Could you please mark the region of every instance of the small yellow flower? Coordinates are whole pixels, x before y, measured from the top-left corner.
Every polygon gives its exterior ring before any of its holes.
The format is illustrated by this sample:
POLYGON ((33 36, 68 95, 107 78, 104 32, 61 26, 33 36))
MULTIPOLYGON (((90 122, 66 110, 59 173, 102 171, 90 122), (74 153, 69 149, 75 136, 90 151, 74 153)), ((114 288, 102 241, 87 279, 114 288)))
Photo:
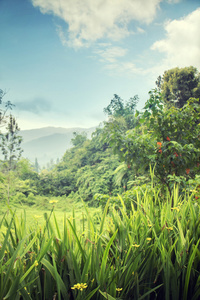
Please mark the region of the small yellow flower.
POLYGON ((152 238, 146 238, 147 241, 151 241, 152 238))
POLYGON ((169 230, 173 230, 173 227, 164 227, 169 230))
POLYGON ((148 224, 148 227, 152 227, 152 225, 150 224, 148 224))
POLYGON ((178 213, 180 209, 178 207, 174 207, 170 209, 175 210, 177 210, 178 213))
POLYGON ((43 217, 39 215, 34 215, 35 218, 37 219, 43 217))
POLYGON ((131 245, 136 248, 140 247, 140 245, 136 244, 131 245))
POLYGON ((38 266, 38 262, 39 261, 35 260, 34 265, 36 268, 38 266))
POLYGON ((134 275, 134 271, 133 270, 132 275, 134 275))
POLYGON ((59 201, 57 200, 50 200, 49 202, 50 204, 57 203, 59 201))
POLYGON ((117 293, 118 292, 122 291, 123 288, 116 288, 117 293))
POLYGON ((81 291, 82 293, 83 289, 86 289, 87 288, 87 284, 85 283, 78 283, 76 284, 72 287, 70 288, 74 290, 75 289, 77 289, 81 291))
MULTIPOLYGON (((27 292, 27 288, 25 287, 24 288, 27 292)), ((28 294, 29 295, 30 295, 29 291, 28 294)))

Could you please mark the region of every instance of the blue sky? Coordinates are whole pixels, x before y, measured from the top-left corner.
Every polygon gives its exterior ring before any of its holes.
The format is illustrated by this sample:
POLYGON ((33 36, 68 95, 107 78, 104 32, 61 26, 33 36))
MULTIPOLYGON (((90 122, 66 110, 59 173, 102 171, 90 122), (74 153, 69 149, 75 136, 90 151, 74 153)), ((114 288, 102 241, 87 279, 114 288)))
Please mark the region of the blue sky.
POLYGON ((127 100, 137 94, 140 100, 137 108, 141 110, 148 97, 148 91, 154 88, 158 75, 162 75, 164 71, 173 67, 183 67, 193 65, 200 71, 200 0, 72 0, 0 0, 0 88, 6 92, 4 100, 9 100, 15 104, 14 113, 22 130, 49 126, 62 127, 81 127, 86 128, 96 126, 106 118, 102 109, 108 105, 114 94, 118 94, 122 99, 127 100))

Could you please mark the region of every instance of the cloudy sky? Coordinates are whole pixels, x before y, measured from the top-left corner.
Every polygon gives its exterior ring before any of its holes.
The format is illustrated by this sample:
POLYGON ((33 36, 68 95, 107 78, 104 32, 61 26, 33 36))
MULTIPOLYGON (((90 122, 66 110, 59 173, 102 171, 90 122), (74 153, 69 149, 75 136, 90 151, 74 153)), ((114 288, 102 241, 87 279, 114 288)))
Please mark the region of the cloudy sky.
POLYGON ((122 99, 127 100, 137 94, 140 100, 137 108, 141 110, 148 97, 148 91, 154 88, 156 79, 166 70, 176 66, 181 67, 193 65, 200 70, 200 0, 0 0, 0 89, 7 91, 4 100, 11 100, 15 105, 14 113, 22 130, 48 126, 63 127, 89 127, 96 126, 106 118, 102 109, 108 105, 114 94, 118 94, 122 99))

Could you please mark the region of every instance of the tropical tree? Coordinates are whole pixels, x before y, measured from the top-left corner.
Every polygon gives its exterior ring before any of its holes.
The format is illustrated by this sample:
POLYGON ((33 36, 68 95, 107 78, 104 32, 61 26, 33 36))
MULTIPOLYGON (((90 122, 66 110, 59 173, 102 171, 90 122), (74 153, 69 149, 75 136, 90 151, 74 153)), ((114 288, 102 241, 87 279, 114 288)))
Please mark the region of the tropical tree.
POLYGON ((130 165, 128 163, 128 167, 124 167, 124 158, 121 151, 123 146, 124 140, 126 136, 127 131, 131 130, 137 126, 138 122, 137 118, 135 118, 136 108, 138 101, 138 97, 137 95, 127 101, 122 100, 119 96, 115 94, 109 105, 103 110, 109 117, 108 121, 104 122, 103 135, 104 139, 104 143, 107 143, 112 149, 114 153, 118 155, 123 164, 119 164, 116 166, 115 177, 117 185, 118 185, 126 189, 127 187, 127 182, 132 178, 132 173, 130 169, 130 165))
POLYGON ((104 109, 104 113, 108 115, 109 117, 109 121, 113 122, 111 121, 114 119, 123 118, 126 124, 127 129, 130 129, 134 127, 135 125, 135 120, 134 115, 137 104, 139 100, 138 96, 136 95, 132 98, 131 98, 127 101, 125 101, 118 96, 119 95, 114 94, 114 98, 111 100, 109 105, 105 108, 104 109))
POLYGON ((159 76, 156 82, 157 87, 161 91, 163 100, 165 104, 171 103, 179 108, 183 107, 186 103, 188 99, 192 97, 196 98, 200 98, 200 74, 195 67, 189 66, 191 67, 179 68, 177 67, 164 72, 163 77, 159 76))
POLYGON ((173 107, 165 107, 160 93, 155 90, 150 93, 150 97, 144 108, 144 112, 136 115, 140 121, 140 125, 128 131, 124 135, 117 138, 114 147, 118 152, 120 157, 134 173, 139 176, 143 172, 147 171, 150 164, 155 165, 155 174, 162 186, 167 186, 170 191, 171 189, 170 183, 173 176, 179 177, 182 176, 186 179, 193 178, 199 173, 200 153, 200 139, 199 129, 200 107, 198 99, 192 98, 181 108, 173 107))

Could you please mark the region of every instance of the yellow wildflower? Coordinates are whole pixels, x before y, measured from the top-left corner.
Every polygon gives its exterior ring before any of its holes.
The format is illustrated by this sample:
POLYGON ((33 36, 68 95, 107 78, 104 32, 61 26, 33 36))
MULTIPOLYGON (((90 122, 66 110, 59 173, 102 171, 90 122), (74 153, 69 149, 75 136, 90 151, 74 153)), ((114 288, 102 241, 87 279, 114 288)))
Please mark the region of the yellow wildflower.
POLYGON ((147 241, 151 241, 151 238, 146 238, 147 241))
POLYGON ((173 230, 173 227, 164 227, 169 230, 173 230))
POLYGON ((118 292, 122 291, 123 288, 116 288, 117 293, 118 292))
POLYGON ((136 244, 131 245, 136 248, 140 247, 140 245, 136 244))
POLYGON ((59 201, 57 200, 50 200, 49 202, 50 204, 57 203, 59 201))
POLYGON ((34 265, 36 268, 38 266, 38 262, 39 261, 35 260, 34 265))
POLYGON ((180 209, 178 207, 174 207, 170 209, 175 210, 177 210, 178 213, 180 209))
POLYGON ((78 283, 76 284, 72 287, 70 288, 73 289, 77 289, 81 291, 84 291, 82 290, 87 288, 87 284, 85 283, 78 283))
MULTIPOLYGON (((27 292, 27 288, 25 287, 24 288, 27 292)), ((30 295, 29 291, 28 294, 29 295, 30 295)))

